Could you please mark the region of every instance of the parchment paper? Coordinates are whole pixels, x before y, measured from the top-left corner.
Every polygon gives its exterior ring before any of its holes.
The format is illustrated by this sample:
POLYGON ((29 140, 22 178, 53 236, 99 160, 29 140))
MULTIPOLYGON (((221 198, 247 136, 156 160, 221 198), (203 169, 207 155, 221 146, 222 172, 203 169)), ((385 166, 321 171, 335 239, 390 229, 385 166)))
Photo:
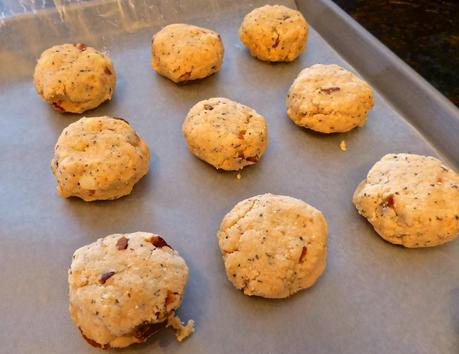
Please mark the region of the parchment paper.
POLYGON ((83 340, 68 314, 67 272, 74 250, 105 235, 142 230, 161 234, 187 261, 191 272, 185 298, 179 313, 184 320, 191 318, 196 321, 196 333, 182 343, 177 342, 171 330, 164 330, 145 344, 132 346, 122 353, 459 353, 459 241, 430 249, 409 250, 386 243, 356 211, 352 204, 352 193, 372 165, 386 152, 409 152, 439 156, 435 147, 378 95, 367 125, 350 133, 326 136, 309 132, 294 125, 286 116, 285 98, 290 84, 303 67, 317 63, 334 63, 351 68, 315 31, 311 30, 307 51, 295 62, 288 64, 269 64, 253 59, 239 41, 238 28, 243 17, 250 9, 270 2, 296 6, 292 1, 229 1, 215 0, 131 1, 89 3, 47 10, 3 20, 0 26, 0 301, 0 353, 99 353, 83 340), (36 57, 51 44, 76 41, 107 50, 112 58, 119 77, 113 101, 85 114, 89 116, 112 115, 127 118, 152 149, 151 170, 129 196, 115 201, 86 203, 77 199, 62 199, 55 193, 55 181, 49 166, 56 140, 63 128, 81 117, 53 112, 34 92, 32 77, 36 57), (314 287, 284 300, 271 300, 247 297, 233 287, 226 278, 216 239, 216 232, 223 217, 239 200, 266 192, 289 195, 302 199, 323 211, 329 222, 329 261, 325 273, 314 287), (267 118, 270 136, 269 148, 258 164, 243 170, 241 181, 232 173, 219 172, 196 158, 188 151, 181 133, 181 124, 189 108, 197 101, 216 96, 224 96, 251 106, 267 118), (179 87, 150 69, 150 37, 163 26, 175 22, 185 22, 214 29, 221 33, 225 46, 225 59, 221 72, 204 80, 179 87), (349 150, 344 153, 337 147, 344 138, 349 150))

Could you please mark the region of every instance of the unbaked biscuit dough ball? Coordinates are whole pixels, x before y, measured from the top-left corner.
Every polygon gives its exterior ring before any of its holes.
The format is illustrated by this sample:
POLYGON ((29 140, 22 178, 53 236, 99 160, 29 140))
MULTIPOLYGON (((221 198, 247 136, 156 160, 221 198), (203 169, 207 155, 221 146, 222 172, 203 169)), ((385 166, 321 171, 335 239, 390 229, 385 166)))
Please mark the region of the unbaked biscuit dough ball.
POLYGON ((199 102, 191 108, 184 121, 182 129, 186 142, 190 150, 194 155, 218 169, 229 170, 240 170, 246 166, 255 164, 260 158, 268 146, 268 134, 267 125, 264 117, 251 108, 226 98, 211 98, 199 102))
POLYGON ((99 117, 83 118, 65 128, 57 141, 54 158, 51 162, 51 169, 57 180, 57 192, 63 197, 75 196, 87 201, 116 199, 131 193, 133 187, 148 171, 150 155, 149 149, 146 143, 123 118, 99 117))
POLYGON ((57 111, 62 112, 80 113, 95 108, 105 101, 111 99, 114 92, 116 81, 116 74, 111 60, 107 55, 83 44, 66 44, 53 46, 42 53, 35 68, 34 79, 35 87, 39 95, 57 111))
POLYGON ((278 62, 289 62, 294 60, 303 52, 306 45, 308 30, 308 24, 300 12, 281 5, 266 5, 255 9, 245 16, 239 30, 240 38, 243 43, 250 51, 251 55, 263 61, 278 62))
POLYGON ((364 81, 352 73, 334 64, 330 65, 316 64, 301 71, 289 90, 287 101, 288 115, 293 122, 300 126, 322 133, 339 133, 346 132, 354 128, 363 126, 366 122, 368 113, 374 105, 374 98, 372 88, 364 81))
POLYGON ((175 83, 205 78, 219 71, 223 62, 224 48, 219 34, 208 29, 186 24, 172 24, 165 27, 153 36, 152 45, 152 68, 175 83))
POLYGON ((286 196, 267 194, 263 194, 241 201, 225 216, 220 226, 217 236, 225 267, 227 276, 231 283, 246 294, 268 298, 285 298, 301 290, 312 286, 323 272, 326 266, 327 254, 327 237, 328 229, 326 220, 321 212, 308 204, 298 199, 286 196))
POLYGON ((100 239, 75 251, 68 275, 69 291, 69 310, 72 318, 84 338, 93 346, 105 349, 126 347, 132 344, 145 342, 149 337, 165 327, 173 327, 176 331, 177 340, 181 341, 193 332, 193 321, 189 321, 185 326, 175 314, 182 302, 188 277, 188 268, 183 258, 158 235, 144 232, 136 232, 129 234, 113 234, 100 239))
POLYGON ((389 242, 411 248, 416 247, 429 247, 443 244, 457 238, 459 234, 459 175, 434 157, 403 153, 386 155, 371 168, 365 180, 360 183, 354 193, 353 201, 359 213, 369 221, 380 236, 389 242))

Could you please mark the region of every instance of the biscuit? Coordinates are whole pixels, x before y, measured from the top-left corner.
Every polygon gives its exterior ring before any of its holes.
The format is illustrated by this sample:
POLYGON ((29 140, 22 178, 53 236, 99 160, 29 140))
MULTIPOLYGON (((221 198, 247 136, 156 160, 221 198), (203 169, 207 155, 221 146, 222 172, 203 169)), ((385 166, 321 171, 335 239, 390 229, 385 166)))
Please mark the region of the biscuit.
POLYGON ((75 251, 68 274, 69 292, 69 309, 71 317, 79 329, 83 337, 92 345, 104 349, 125 347, 135 343, 141 343, 165 326, 172 326, 176 331, 177 340, 181 341, 193 332, 193 321, 189 321, 185 326, 175 314, 182 302, 188 277, 188 268, 183 258, 158 235, 142 232, 128 234, 114 234, 100 239, 75 251))
POLYGON ((224 48, 219 34, 208 29, 186 24, 172 24, 165 27, 153 36, 152 43, 152 68, 160 74, 168 78, 176 83, 204 78, 213 74, 219 71, 223 62, 224 48))
POLYGON ((365 180, 360 183, 353 196, 353 201, 359 213, 367 219, 382 238, 392 243, 411 248, 416 247, 427 247, 439 245, 455 239, 459 233, 459 175, 434 157, 409 154, 387 154, 371 168, 365 180))
POLYGON ((374 104, 374 99, 371 87, 365 82, 352 73, 336 65, 328 65, 316 64, 301 71, 290 88, 287 99, 288 115, 293 122, 300 126, 322 133, 337 133, 346 132, 354 128, 363 126, 367 120, 367 115, 374 104))
POLYGON ((224 261, 227 277, 236 288, 240 289, 247 295, 254 295, 269 298, 284 298, 313 285, 325 269, 327 256, 327 235, 328 229, 326 220, 321 212, 301 200, 286 196, 264 194, 241 201, 224 217, 217 235, 220 248, 224 261))
POLYGON ((150 155, 148 146, 130 125, 124 119, 107 117, 99 117, 83 118, 65 128, 57 141, 54 158, 51 162, 51 169, 57 180, 57 192, 63 197, 75 196, 87 201, 114 199, 130 194, 134 186, 148 171, 150 155))
POLYGON ((255 9, 245 16, 239 30, 240 38, 242 42, 249 50, 252 56, 264 61, 275 62, 289 62, 294 60, 304 51, 306 44, 308 32, 308 24, 300 12, 281 5, 266 5, 255 9))
POLYGON ((80 44, 66 44, 53 46, 42 53, 35 68, 34 77, 35 88, 39 95, 57 111, 62 112, 80 113, 97 107, 103 102, 112 98, 116 82, 116 74, 112 62, 108 56, 91 47, 80 44))
POLYGON ((199 102, 191 108, 184 121, 182 129, 186 142, 190 150, 194 155, 219 169, 228 170, 239 170, 246 166, 255 164, 261 157, 268 145, 268 133, 265 118, 251 108, 226 98, 211 98, 199 102))

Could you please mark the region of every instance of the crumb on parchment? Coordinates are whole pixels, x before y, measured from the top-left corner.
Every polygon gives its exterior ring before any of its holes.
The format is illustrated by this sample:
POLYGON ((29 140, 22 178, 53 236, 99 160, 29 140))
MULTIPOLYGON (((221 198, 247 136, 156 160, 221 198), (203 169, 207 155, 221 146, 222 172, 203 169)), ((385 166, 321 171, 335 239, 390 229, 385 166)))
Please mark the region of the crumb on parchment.
POLYGON ((239 181, 241 178, 241 174, 239 171, 236 176, 236 177, 239 181))
POLYGON ((346 141, 344 140, 342 140, 339 145, 339 147, 342 151, 346 151, 347 150, 346 141))
POLYGON ((179 342, 183 341, 186 338, 194 332, 194 322, 193 320, 189 320, 186 324, 182 323, 182 322, 175 313, 170 316, 169 317, 167 321, 167 327, 172 327, 176 332, 176 337, 179 342))

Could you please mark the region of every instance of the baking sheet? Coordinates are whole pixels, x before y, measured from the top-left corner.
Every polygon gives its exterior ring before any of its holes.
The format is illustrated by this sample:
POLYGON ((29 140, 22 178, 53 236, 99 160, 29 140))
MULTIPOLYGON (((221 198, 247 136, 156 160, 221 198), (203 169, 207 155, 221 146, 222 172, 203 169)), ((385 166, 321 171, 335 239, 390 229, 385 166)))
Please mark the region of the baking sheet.
MULTIPOLYGON (((295 62, 288 64, 268 64, 251 58, 238 39, 238 28, 243 16, 252 8, 268 3, 279 3, 295 7, 292 1, 256 1, 232 2, 219 0, 132 2, 102 1, 77 7, 66 6, 4 20, 0 24, 0 159, 2 170, 0 177, 0 353, 99 353, 84 341, 68 315, 67 272, 74 249, 109 234, 141 230, 162 234, 187 261, 191 272, 185 298, 178 315, 196 320, 196 333, 182 343, 177 342, 172 331, 164 330, 145 344, 132 346, 119 352, 133 353, 459 353, 459 241, 431 249, 409 250, 384 242, 357 213, 351 202, 353 190, 375 161, 388 152, 404 152, 448 156, 399 114, 388 97, 378 95, 367 125, 350 133, 325 136, 296 127, 287 117, 284 100, 291 83, 302 68, 317 63, 334 63, 351 68, 317 32, 311 30, 307 51, 295 62), (111 115, 125 117, 146 140, 152 151, 151 170, 129 196, 116 201, 86 203, 77 199, 61 199, 56 195, 54 178, 49 167, 55 143, 62 129, 81 117, 53 112, 35 93, 31 80, 36 56, 51 44, 75 41, 108 50, 118 74, 117 87, 113 101, 85 114, 89 116, 111 115), (233 287, 226 278, 215 235, 222 217, 240 200, 266 192, 289 195, 302 199, 323 211, 329 223, 329 259, 326 271, 315 286, 284 300, 271 300, 247 297, 233 287), (181 135, 181 124, 189 108, 200 99, 224 96, 251 106, 267 118, 270 136, 269 148, 258 164, 244 169, 240 180, 232 173, 219 172, 191 155, 181 135), (225 46, 225 59, 221 72, 204 80, 179 87, 150 70, 150 42, 152 34, 170 22, 186 22, 214 29, 221 33, 225 46), (343 153, 337 146, 344 138, 349 150, 343 153)), ((450 158, 449 163, 457 169, 458 161, 450 158)), ((365 77, 377 88, 375 77, 365 77)))

